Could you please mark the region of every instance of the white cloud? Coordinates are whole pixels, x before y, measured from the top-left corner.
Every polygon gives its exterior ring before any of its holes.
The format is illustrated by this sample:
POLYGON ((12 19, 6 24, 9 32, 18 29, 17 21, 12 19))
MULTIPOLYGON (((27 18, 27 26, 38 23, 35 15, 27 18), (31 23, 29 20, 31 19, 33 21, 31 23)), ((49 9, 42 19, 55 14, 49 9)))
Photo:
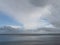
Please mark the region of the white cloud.
POLYGON ((22 29, 23 27, 22 26, 18 26, 14 25, 15 26, 11 25, 7 25, 7 27, 10 27, 16 29, 22 29))

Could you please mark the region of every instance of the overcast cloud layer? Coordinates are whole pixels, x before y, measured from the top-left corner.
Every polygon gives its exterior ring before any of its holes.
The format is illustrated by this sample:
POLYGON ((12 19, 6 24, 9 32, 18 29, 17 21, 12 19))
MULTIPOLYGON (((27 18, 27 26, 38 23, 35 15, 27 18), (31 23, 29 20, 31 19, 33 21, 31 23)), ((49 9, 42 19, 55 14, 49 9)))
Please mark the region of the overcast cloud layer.
MULTIPOLYGON (((60 19, 59 21, 60 17, 60 14, 59 16, 60 13, 59 14, 60 11, 60 0, 0 0, 0 10, 10 14, 9 16, 10 16, 16 19, 17 20, 19 21, 17 22, 22 22, 24 25, 24 27, 29 29, 30 28, 37 28, 42 26, 40 22, 41 19, 43 19, 47 18, 49 22, 50 23, 54 24, 56 27, 60 26, 60 19)), ((45 22, 44 21, 44 23, 45 23, 45 22)))

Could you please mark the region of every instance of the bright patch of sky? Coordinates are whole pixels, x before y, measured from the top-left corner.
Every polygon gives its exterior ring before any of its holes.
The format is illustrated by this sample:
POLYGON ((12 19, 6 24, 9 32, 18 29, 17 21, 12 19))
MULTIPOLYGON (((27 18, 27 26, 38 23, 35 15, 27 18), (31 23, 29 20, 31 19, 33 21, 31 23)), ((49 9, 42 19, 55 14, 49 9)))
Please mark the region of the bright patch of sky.
POLYGON ((52 28, 56 28, 51 24, 49 23, 51 22, 47 22, 49 21, 45 18, 46 19, 41 19, 40 22, 41 26, 40 27, 52 28))
MULTIPOLYGON (((11 25, 20 26, 24 25, 22 23, 24 22, 20 23, 14 19, 9 16, 5 13, 1 11, 0 12, 0 26, 11 25)), ((50 28, 55 27, 46 20, 48 19, 40 19, 40 22, 37 28, 46 27, 52 27, 50 28)), ((36 27, 32 28, 33 29, 36 27)))

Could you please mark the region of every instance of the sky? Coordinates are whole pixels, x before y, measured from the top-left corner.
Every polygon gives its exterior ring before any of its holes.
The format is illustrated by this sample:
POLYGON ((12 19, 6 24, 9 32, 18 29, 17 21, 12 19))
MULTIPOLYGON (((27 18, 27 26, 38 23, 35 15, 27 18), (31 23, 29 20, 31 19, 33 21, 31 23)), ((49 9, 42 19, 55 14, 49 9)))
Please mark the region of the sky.
MULTIPOLYGON (((20 23, 16 20, 9 16, 8 17, 9 14, 7 12, 7 14, 4 12, 0 11, 0 26, 6 26, 10 25, 14 26, 12 25, 17 26, 23 26, 22 22, 20 23)), ((47 20, 48 19, 43 19, 39 21, 41 22, 39 23, 43 26, 39 26, 42 27, 49 25, 49 27, 53 26, 50 24, 49 23, 47 20), (43 24, 44 25, 42 25, 42 24, 43 24)))
POLYGON ((60 19, 60 15, 59 15, 60 13, 59 12, 60 12, 60 5, 59 4, 60 4, 60 0, 0 0, 0 11, 2 11, 2 13, 5 14, 2 16, 2 14, 0 14, 0 17, 2 17, 2 18, 0 18, 1 20, 0 21, 1 23, 0 23, 2 25, 2 24, 12 24, 12 25, 15 25, 16 24, 16 25, 20 25, 23 24, 24 27, 25 29, 31 29, 31 28, 34 29, 34 28, 40 28, 40 27, 49 27, 50 26, 50 27, 54 27, 55 26, 55 27, 60 27, 60 20, 59 20, 60 19), (6 18, 6 19, 4 19, 4 18, 6 18), (6 21, 3 21, 6 20, 6 21), (5 22, 5 23, 2 23, 5 22), (5 17, 3 18, 3 17, 5 17), (12 17, 10 18, 10 17, 12 17), (47 19, 45 20, 45 19, 47 19), (3 12, 4 12, 4 13, 3 12), (5 13, 6 13, 6 14, 5 13), (8 13, 8 14, 7 13, 8 13), (7 14, 7 15, 6 15, 7 14), (7 17, 7 18, 6 17, 7 17), (3 19, 2 19, 3 18, 3 19), (8 20, 7 19, 8 19, 8 20))
POLYGON ((22 26, 22 23, 17 23, 19 22, 15 20, 11 17, 7 16, 8 14, 7 12, 7 14, 4 12, 0 11, 0 26, 5 26, 10 25, 21 26, 22 26))

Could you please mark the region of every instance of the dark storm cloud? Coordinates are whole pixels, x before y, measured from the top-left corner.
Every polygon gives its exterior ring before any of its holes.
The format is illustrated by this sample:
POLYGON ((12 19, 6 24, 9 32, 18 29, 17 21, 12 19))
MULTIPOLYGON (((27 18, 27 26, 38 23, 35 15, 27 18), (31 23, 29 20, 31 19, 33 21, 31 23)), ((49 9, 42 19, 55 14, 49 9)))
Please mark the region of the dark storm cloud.
POLYGON ((35 6, 37 7, 46 6, 44 5, 48 4, 49 0, 30 0, 30 3, 35 6))

